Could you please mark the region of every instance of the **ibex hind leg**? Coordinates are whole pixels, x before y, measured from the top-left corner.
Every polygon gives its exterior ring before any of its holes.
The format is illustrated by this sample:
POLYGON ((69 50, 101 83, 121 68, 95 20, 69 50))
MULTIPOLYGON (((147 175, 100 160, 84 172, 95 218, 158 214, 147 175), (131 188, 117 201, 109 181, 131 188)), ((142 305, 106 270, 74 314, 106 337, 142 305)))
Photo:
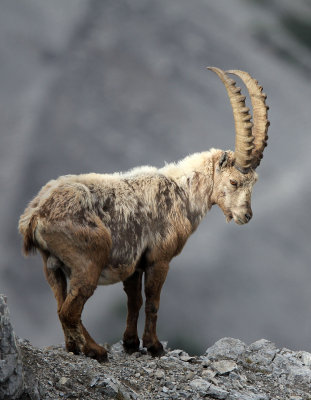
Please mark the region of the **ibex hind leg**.
POLYGON ((60 296, 61 289, 61 285, 64 285, 64 281, 53 287, 55 276, 61 269, 59 268, 55 270, 45 267, 48 280, 52 287, 54 294, 57 292, 59 298, 58 303, 58 314, 63 328, 67 350, 76 354, 83 353, 88 356, 96 359, 101 362, 107 360, 107 353, 106 349, 96 343, 84 327, 81 321, 81 315, 85 303, 95 290, 103 267, 107 261, 110 249, 110 237, 105 228, 96 221, 97 225, 93 223, 92 227, 75 225, 70 222, 67 224, 62 224, 61 228, 54 227, 50 229, 46 229, 44 233, 44 239, 55 256, 58 259, 64 264, 64 269, 68 271, 68 286, 65 297, 60 296))
POLYGON ((67 350, 75 353, 76 354, 83 353, 87 356, 97 359, 99 361, 107 361, 107 354, 106 350, 95 342, 81 322, 81 316, 84 305, 88 299, 94 292, 96 288, 98 279, 100 274, 100 270, 97 265, 89 261, 89 262, 83 260, 80 265, 83 266, 83 278, 76 270, 73 272, 69 281, 69 291, 59 313, 59 316, 64 332, 67 350))
POLYGON ((44 269, 45 276, 54 294, 55 298, 57 302, 57 311, 59 312, 66 298, 67 294, 67 282, 66 277, 63 271, 59 268, 55 268, 55 263, 53 263, 53 269, 51 266, 51 257, 48 253, 40 251, 43 259, 44 269))

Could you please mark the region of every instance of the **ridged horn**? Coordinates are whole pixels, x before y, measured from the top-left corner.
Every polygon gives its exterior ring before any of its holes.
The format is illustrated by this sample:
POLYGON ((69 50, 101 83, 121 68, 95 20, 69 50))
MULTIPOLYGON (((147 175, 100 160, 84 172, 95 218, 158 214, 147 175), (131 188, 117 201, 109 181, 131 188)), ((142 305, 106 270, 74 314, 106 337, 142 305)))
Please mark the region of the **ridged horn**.
POLYGON ((235 124, 235 167, 243 173, 248 173, 252 165, 252 159, 253 161, 252 152, 254 146, 253 142, 254 138, 252 134, 252 127, 251 116, 249 108, 245 106, 245 96, 241 95, 241 88, 235 86, 236 82, 227 76, 225 72, 218 68, 214 67, 208 67, 208 69, 216 73, 224 84, 226 88, 230 101, 232 107, 235 124))
POLYGON ((229 70, 228 73, 233 74, 241 78, 248 90, 250 97, 252 105, 253 113, 253 126, 252 133, 254 137, 254 148, 252 152, 252 168, 256 169, 259 165, 263 156, 264 149, 267 145, 268 136, 267 133, 270 123, 267 117, 269 107, 265 103, 266 98, 266 94, 262 92, 262 87, 258 83, 258 81, 253 78, 246 72, 238 70, 229 70))

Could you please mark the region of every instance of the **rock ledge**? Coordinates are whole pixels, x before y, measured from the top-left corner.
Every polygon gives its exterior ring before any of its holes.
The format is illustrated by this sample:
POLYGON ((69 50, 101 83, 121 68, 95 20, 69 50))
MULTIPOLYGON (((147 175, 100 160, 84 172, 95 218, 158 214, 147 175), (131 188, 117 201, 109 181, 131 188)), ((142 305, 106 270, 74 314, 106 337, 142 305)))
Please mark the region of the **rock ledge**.
POLYGON ((1 373, 0 378, 0 399, 40 400, 49 399, 124 399, 128 400, 169 399, 203 399, 250 400, 274 400, 278 399, 297 400, 311 400, 311 354, 303 351, 295 352, 284 348, 279 350, 271 341, 262 339, 248 345, 237 339, 229 338, 220 339, 201 356, 191 356, 182 350, 171 350, 166 347, 166 354, 160 358, 153 358, 142 348, 140 352, 129 355, 124 352, 121 341, 108 347, 109 363, 101 364, 82 355, 77 356, 67 352, 62 345, 40 349, 33 347, 27 340, 15 339, 9 319, 5 298, 0 296, 0 319, 1 323, 0 358, 1 373))
POLYGON ((160 358, 153 358, 143 349, 139 352, 129 355, 124 352, 121 341, 109 347, 109 363, 101 364, 88 358, 67 353, 61 345, 42 349, 33 348, 26 340, 18 340, 24 366, 25 376, 25 390, 23 399, 78 399, 82 398, 99 399, 107 398, 126 399, 203 399, 250 400, 288 399, 293 400, 311 400, 311 354, 306 352, 294 352, 287 349, 277 349, 273 343, 263 339, 248 346, 239 340, 230 338, 223 338, 208 349, 204 355, 192 357, 182 350, 167 350, 166 355, 160 358))

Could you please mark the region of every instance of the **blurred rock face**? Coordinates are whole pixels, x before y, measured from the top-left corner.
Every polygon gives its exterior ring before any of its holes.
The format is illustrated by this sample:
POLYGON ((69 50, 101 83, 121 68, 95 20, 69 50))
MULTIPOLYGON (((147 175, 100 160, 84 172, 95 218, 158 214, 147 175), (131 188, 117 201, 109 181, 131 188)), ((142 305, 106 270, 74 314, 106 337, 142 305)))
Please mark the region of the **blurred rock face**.
MULTIPOLYGON (((310 8, 304 2, 274 1, 263 7, 238 0, 227 5, 209 4, 202 0, 149 3, 142 0, 113 2, 70 0, 51 5, 35 0, 22 3, 4 0, 0 17, 0 46, 2 57, 0 122, 1 126, 0 169, 1 184, 0 213, 1 287, 10 298, 16 332, 40 345, 62 341, 53 295, 44 280, 39 257, 24 260, 20 254, 20 240, 16 231, 18 217, 27 203, 49 179, 69 173, 92 172, 111 172, 145 164, 163 165, 165 161, 177 160, 190 153, 214 147, 226 149, 234 147, 234 129, 230 106, 224 88, 212 74, 205 71, 207 65, 247 70, 259 80, 268 96, 271 124, 268 147, 265 151, 253 197, 254 220, 243 228, 226 224, 221 213, 214 209, 173 264, 162 293, 159 334, 198 352, 221 336, 235 336, 249 342, 265 336, 283 346, 309 349, 311 325, 308 310, 311 302, 309 261, 311 256, 309 243, 310 229, 309 207, 311 195, 308 179, 310 138, 308 134, 310 87, 307 83, 311 55, 308 45, 299 35, 310 15, 310 8)), ((125 323, 124 308, 125 298, 120 285, 99 289, 87 306, 84 315, 86 324, 99 342, 120 339, 125 323)))
POLYGON ((12 327, 8 310, 6 297, 0 294, 0 399, 18 399, 22 393, 24 384, 23 379, 23 369, 19 351, 16 344, 15 337, 12 327))

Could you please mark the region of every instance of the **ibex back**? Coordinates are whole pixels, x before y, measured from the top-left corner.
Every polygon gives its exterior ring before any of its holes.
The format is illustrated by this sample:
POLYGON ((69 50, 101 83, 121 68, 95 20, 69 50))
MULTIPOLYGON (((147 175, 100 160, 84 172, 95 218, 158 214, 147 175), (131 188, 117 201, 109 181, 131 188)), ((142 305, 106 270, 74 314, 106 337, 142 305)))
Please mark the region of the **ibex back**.
POLYGON ((225 72, 217 68, 210 68, 218 75, 226 87, 233 110, 236 133, 235 151, 212 150, 189 156, 177 163, 169 164, 162 168, 142 167, 125 173, 69 175, 48 182, 30 203, 19 220, 19 230, 23 236, 25 254, 38 250, 43 258, 45 274, 57 300, 58 314, 63 328, 67 350, 76 353, 83 353, 100 361, 107 360, 107 351, 93 340, 81 322, 81 314, 85 303, 99 284, 111 284, 122 281, 128 298, 127 326, 123 338, 124 348, 130 352, 139 350, 137 322, 142 302, 142 278, 144 274, 146 320, 143 336, 143 344, 152 355, 162 355, 163 348, 156 335, 156 325, 161 289, 167 275, 170 260, 179 253, 208 210, 215 204, 221 208, 229 222, 232 218, 238 224, 246 224, 252 218, 251 201, 252 188, 257 179, 256 169, 260 162, 267 139, 267 107, 262 89, 248 73, 236 70, 228 72, 238 75, 244 82, 250 94, 255 122, 250 123, 251 115, 245 104, 245 98, 225 72))

